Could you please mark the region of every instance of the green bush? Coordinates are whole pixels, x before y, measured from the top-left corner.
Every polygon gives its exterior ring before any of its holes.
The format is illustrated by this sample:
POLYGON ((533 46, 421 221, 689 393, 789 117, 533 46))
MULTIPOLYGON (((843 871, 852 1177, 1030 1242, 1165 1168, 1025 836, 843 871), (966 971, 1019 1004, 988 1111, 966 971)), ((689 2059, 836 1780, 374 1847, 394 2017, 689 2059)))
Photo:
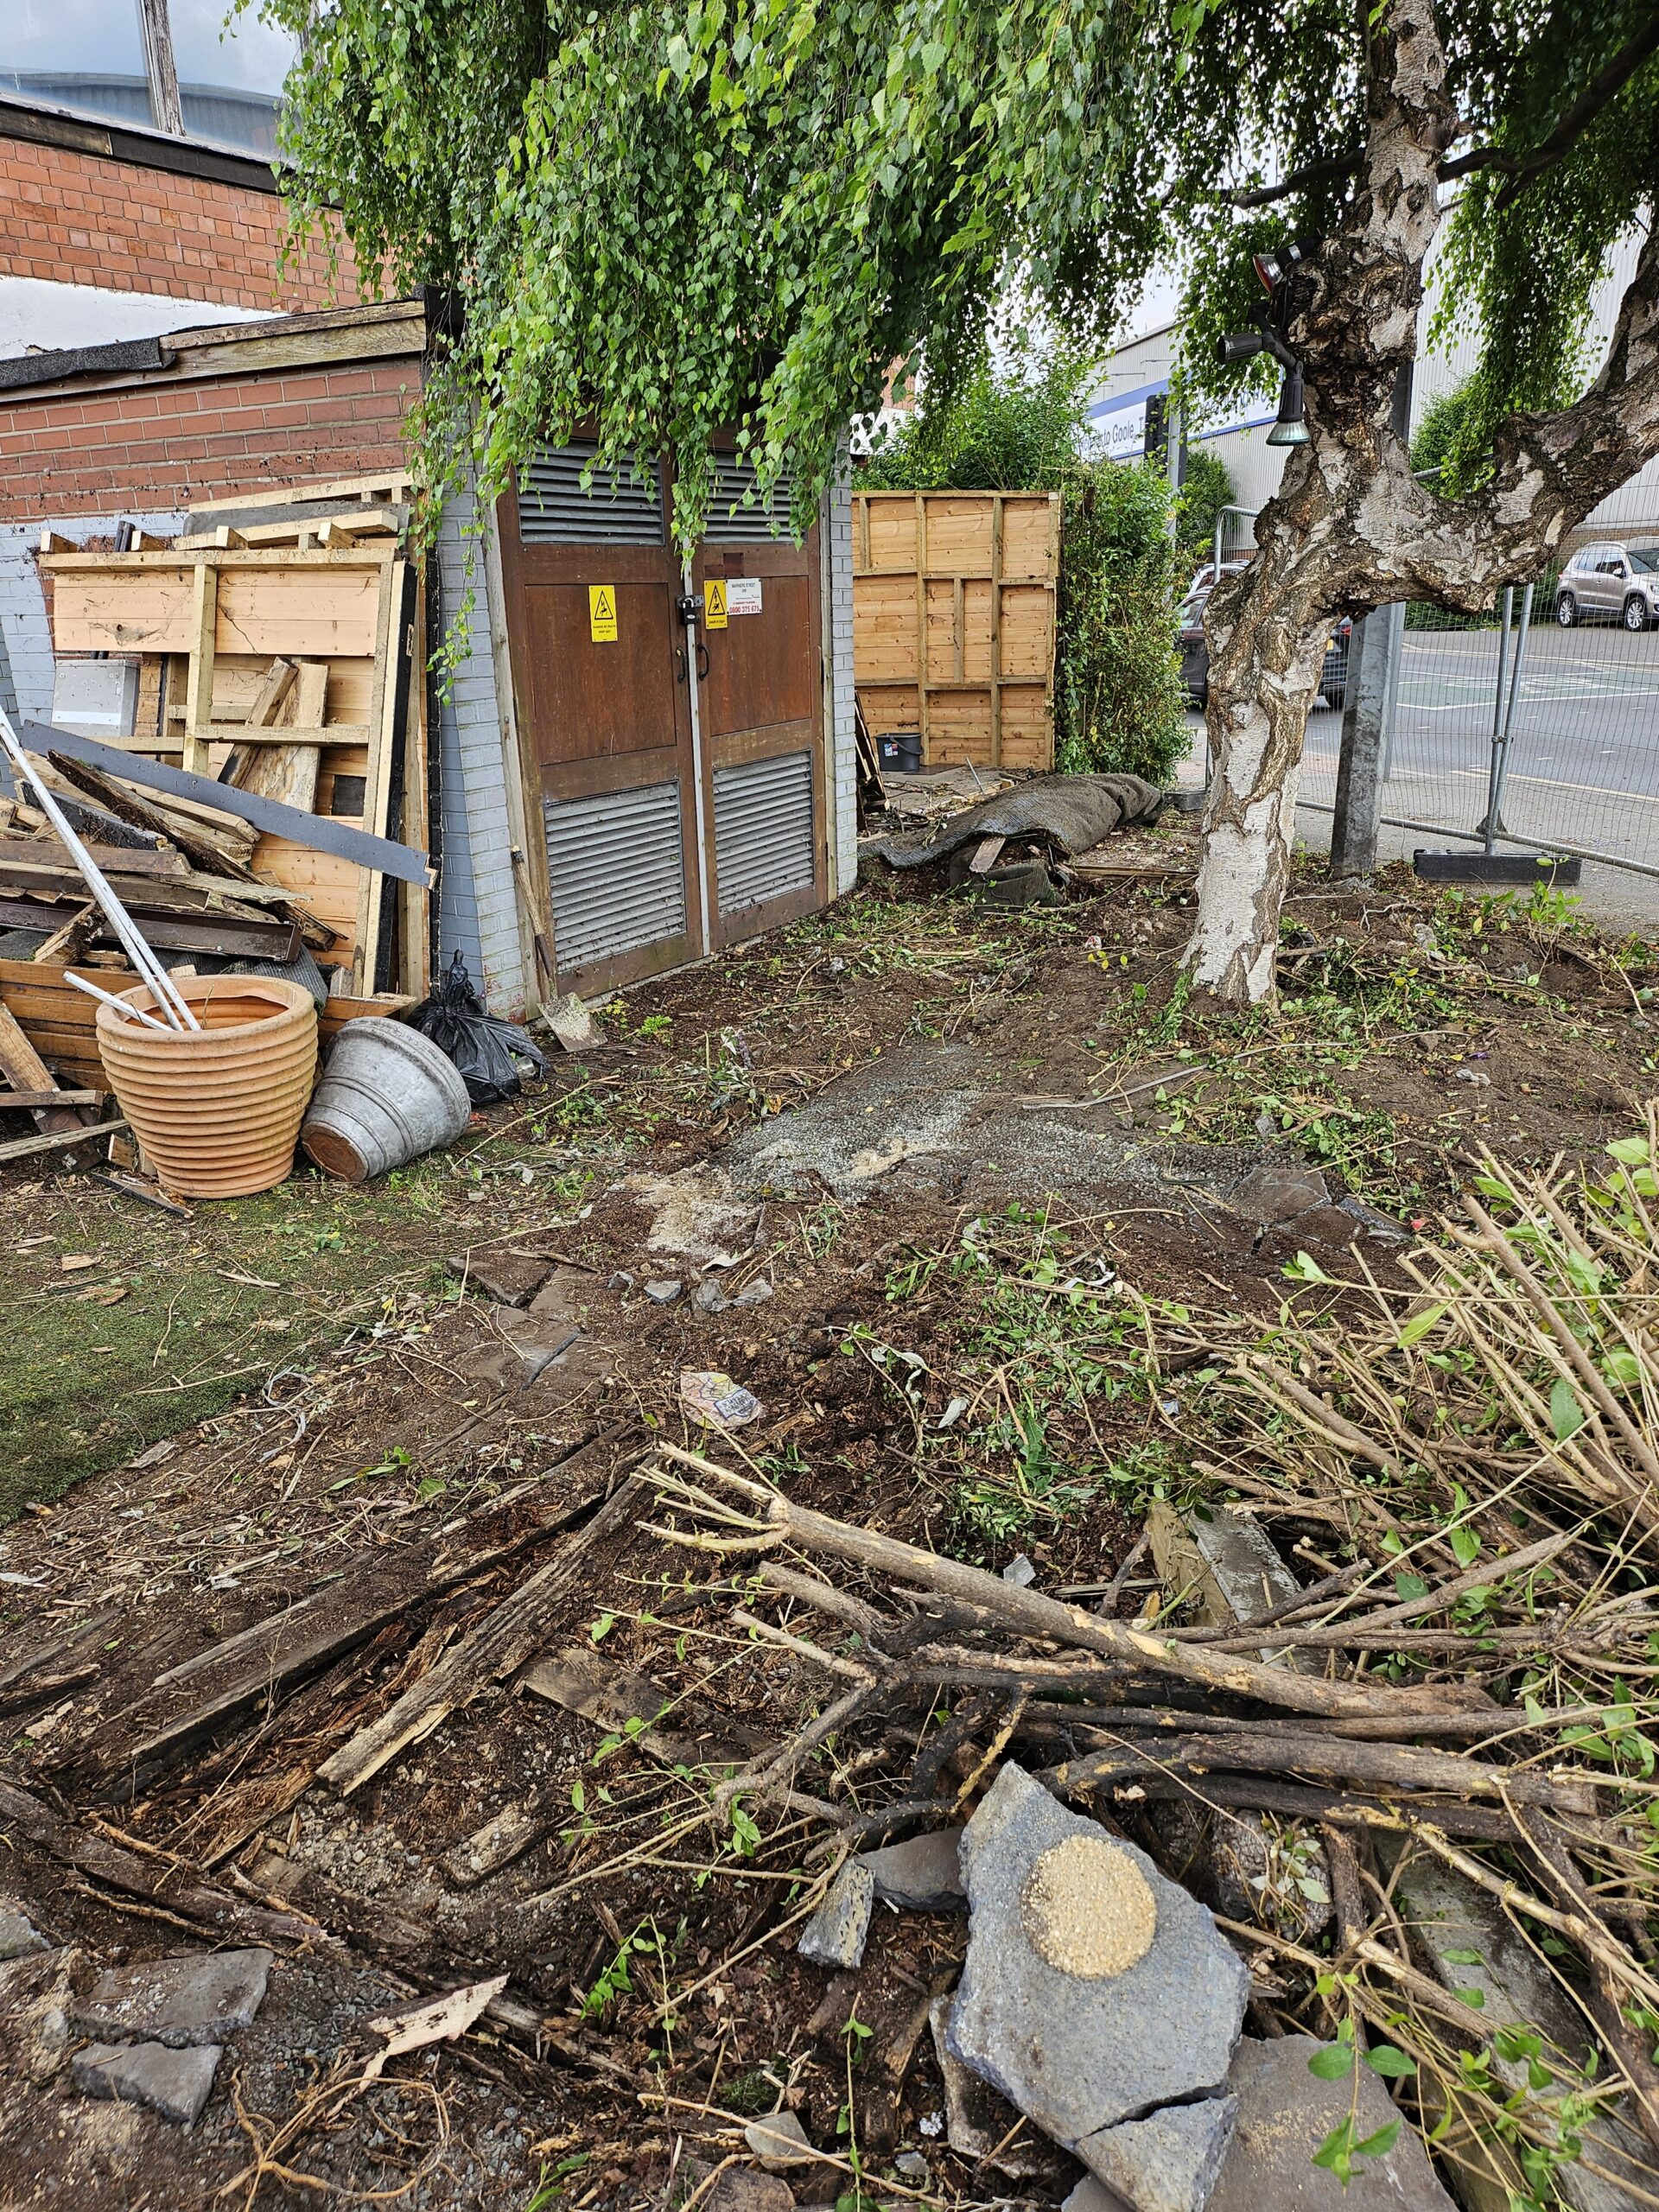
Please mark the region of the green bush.
POLYGON ((1236 489, 1223 461, 1205 445, 1188 448, 1182 486, 1177 502, 1177 545, 1187 571, 1212 555, 1216 527, 1222 508, 1238 505, 1236 489))
POLYGON ((948 397, 922 404, 858 470, 858 490, 1060 491, 1063 499, 1055 684, 1056 766, 1067 772, 1129 771, 1161 782, 1188 747, 1176 652, 1176 575, 1188 565, 1170 537, 1171 494, 1157 465, 1083 461, 1088 365, 1064 354, 1033 368, 1022 359, 1000 369, 983 359, 948 397))

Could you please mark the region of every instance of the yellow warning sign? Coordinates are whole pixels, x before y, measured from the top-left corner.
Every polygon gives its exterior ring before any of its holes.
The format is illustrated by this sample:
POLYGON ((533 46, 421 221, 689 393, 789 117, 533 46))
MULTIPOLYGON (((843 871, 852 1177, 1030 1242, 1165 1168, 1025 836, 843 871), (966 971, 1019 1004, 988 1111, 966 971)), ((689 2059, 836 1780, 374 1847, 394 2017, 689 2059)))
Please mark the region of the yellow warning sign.
POLYGON ((710 630, 725 630, 728 626, 728 596, 725 579, 711 577, 706 580, 704 585, 704 626, 710 630))
POLYGON ((618 630, 615 588, 613 584, 588 586, 591 639, 593 642, 617 642, 618 630))

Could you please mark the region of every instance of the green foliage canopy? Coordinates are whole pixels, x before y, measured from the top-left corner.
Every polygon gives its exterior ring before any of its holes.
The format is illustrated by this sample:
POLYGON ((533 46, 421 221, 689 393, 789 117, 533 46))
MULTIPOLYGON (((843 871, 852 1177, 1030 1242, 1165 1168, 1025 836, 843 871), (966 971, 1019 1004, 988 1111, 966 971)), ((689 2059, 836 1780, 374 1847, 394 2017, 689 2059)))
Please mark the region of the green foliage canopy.
MULTIPOLYGON (((922 344, 933 377, 957 378, 995 299, 1018 288, 1079 340, 1099 345, 1159 257, 1174 255, 1186 272, 1188 398, 1272 386, 1270 365, 1215 371, 1211 344, 1258 298, 1249 252, 1339 225, 1367 129, 1360 44, 1367 11, 1339 0, 241 0, 304 36, 284 137, 306 207, 338 206, 363 264, 390 287, 454 286, 467 298, 466 333, 427 395, 427 468, 440 490, 448 468, 475 457, 489 492, 534 442, 594 422, 606 457, 665 448, 677 462, 677 529, 689 542, 708 503, 709 436, 735 425, 767 474, 792 463, 801 525, 830 475, 849 416, 874 408, 887 367, 922 344), (1294 174, 1297 189, 1258 207, 1236 205, 1238 192, 1294 174)), ((1483 320, 1482 434, 1510 410, 1548 404, 1582 343, 1592 288, 1614 242, 1651 201, 1659 169, 1659 66, 1651 54, 1597 106, 1597 73, 1653 19, 1649 0, 1440 0, 1449 99, 1465 124, 1458 160, 1477 159, 1450 225, 1447 299, 1483 320), (1595 113, 1561 144, 1559 124, 1583 94, 1595 113)))

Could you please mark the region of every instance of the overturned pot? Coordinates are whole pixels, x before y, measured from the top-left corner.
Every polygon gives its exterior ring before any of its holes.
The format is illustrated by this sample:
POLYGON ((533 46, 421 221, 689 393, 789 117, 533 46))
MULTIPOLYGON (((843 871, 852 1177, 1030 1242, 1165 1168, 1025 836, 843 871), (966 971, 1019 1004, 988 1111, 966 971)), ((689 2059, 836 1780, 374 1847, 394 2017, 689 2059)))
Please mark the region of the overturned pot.
MULTIPOLYGON (((175 979, 175 987, 202 1027, 199 1032, 158 1030, 101 1005, 96 1023, 99 1050, 119 1105, 164 1190, 181 1198, 230 1198, 254 1195, 281 1183, 290 1171, 300 1125, 316 1073, 317 1011, 309 988, 279 979, 227 974, 202 979, 175 979)), ((146 985, 123 993, 123 1001, 154 1015, 157 1001, 146 985)))
POLYGON ((473 1106, 459 1071, 437 1045, 408 1025, 380 1016, 350 1020, 342 1026, 305 1117, 301 1139, 307 1157, 327 1173, 356 1184, 382 1174, 425 1153, 454 1144, 469 1123, 473 1106))

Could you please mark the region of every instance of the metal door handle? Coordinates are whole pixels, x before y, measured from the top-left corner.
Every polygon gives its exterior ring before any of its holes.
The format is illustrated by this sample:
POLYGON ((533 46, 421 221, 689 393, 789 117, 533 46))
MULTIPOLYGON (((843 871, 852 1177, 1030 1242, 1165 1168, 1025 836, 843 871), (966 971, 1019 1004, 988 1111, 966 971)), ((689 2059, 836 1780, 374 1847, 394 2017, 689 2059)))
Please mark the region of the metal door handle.
POLYGON ((677 645, 675 649, 675 658, 677 664, 676 683, 683 683, 687 679, 687 658, 683 646, 677 645))
POLYGON ((696 643, 697 672, 700 681, 707 678, 709 673, 710 664, 709 649, 706 644, 699 638, 696 643))

